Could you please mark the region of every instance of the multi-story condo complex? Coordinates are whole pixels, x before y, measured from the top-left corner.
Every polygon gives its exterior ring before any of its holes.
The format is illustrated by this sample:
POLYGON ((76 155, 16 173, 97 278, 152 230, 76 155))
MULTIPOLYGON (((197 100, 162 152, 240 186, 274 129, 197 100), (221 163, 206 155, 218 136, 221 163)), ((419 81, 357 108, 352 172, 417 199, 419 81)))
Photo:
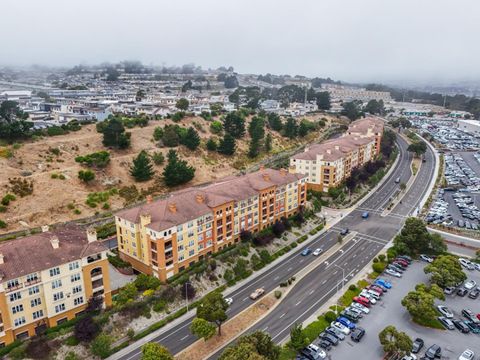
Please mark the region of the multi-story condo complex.
POLYGON ((146 204, 120 212, 116 215, 117 235, 120 257, 131 264, 138 271, 156 276, 163 281, 205 257, 239 241, 242 231, 256 232, 272 224, 283 217, 287 217, 297 212, 306 202, 306 177, 300 174, 291 174, 286 169, 277 170, 261 168, 259 171, 238 177, 231 177, 200 188, 190 188, 171 194, 168 198, 154 201, 148 197, 146 204))
POLYGON ((306 148, 304 152, 294 155, 290 160, 290 172, 295 173, 303 174, 307 176, 307 184, 308 188, 318 191, 326 191, 330 188, 338 186, 341 182, 350 176, 352 169, 359 167, 374 159, 380 151, 380 145, 383 132, 383 121, 373 118, 367 118, 352 122, 347 131, 342 137, 326 141, 320 144, 316 144, 306 148))
POLYGON ((0 346, 4 346, 18 339, 24 339, 44 332, 46 328, 56 326, 83 313, 90 298, 96 297, 102 298, 104 307, 111 305, 111 294, 106 249, 97 239, 95 230, 85 231, 76 226, 69 226, 49 232, 48 227, 43 227, 41 233, 10 241, 0 243, 0 346))

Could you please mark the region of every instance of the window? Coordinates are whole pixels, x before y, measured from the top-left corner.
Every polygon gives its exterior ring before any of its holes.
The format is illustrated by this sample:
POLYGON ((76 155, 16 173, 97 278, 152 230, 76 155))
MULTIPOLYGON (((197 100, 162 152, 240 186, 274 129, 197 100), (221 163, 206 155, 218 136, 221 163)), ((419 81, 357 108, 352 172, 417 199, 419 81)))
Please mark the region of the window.
POLYGON ((39 290, 40 292, 39 286, 34 286, 30 288, 29 289, 29 295, 31 295, 39 293, 39 290))
POLYGON ((195 241, 194 240, 190 240, 188 244, 189 247, 194 246, 195 241))
POLYGON ((52 289, 55 289, 62 286, 62 282, 61 279, 56 279, 58 280, 54 280, 52 283, 52 289))
POLYGON ((60 300, 64 298, 63 292, 59 292, 54 294, 53 295, 53 300, 56 301, 60 300))
POLYGON ((36 273, 32 273, 34 274, 30 274, 26 276, 26 281, 29 282, 35 281, 38 280, 38 274, 36 273))
POLYGON ((10 301, 14 301, 18 300, 22 298, 21 293, 22 292, 18 292, 10 294, 10 301))
POLYGON ((9 289, 14 287, 19 286, 19 280, 17 279, 13 279, 15 280, 11 280, 7 282, 7 288, 9 288, 9 289))
POLYGON ((183 245, 179 245, 178 248, 178 250, 179 252, 184 250, 184 246, 183 245))
POLYGON ((56 305, 55 308, 55 312, 58 313, 65 310, 65 305, 63 302, 62 304, 56 305))
POLYGON ((32 315, 34 320, 39 318, 43 317, 43 310, 39 310, 34 312, 33 313, 32 315))
POLYGON ((184 255, 183 254, 178 257, 178 261, 183 261, 184 259, 184 255))
POLYGON ((53 268, 49 270, 50 276, 52 277, 60 274, 60 270, 59 267, 55 267, 57 268, 53 268))
POLYGON ((195 250, 193 249, 189 251, 189 256, 193 256, 195 252, 195 250))
POLYGON ((79 262, 77 261, 75 262, 73 262, 69 264, 69 270, 71 271, 77 269, 79 269, 79 262))
POLYGON ((41 305, 41 298, 34 298, 36 299, 32 299, 31 302, 31 307, 35 307, 39 305, 41 305))
POLYGON ((72 289, 73 294, 74 294, 78 293, 82 291, 82 286, 80 285, 76 286, 72 289))
POLYGON ((77 297, 79 298, 75 298, 74 301, 74 305, 77 306, 83 303, 84 301, 83 297, 77 297))
POLYGON ((20 305, 13 306, 12 309, 12 313, 15 314, 19 312, 22 312, 24 309, 22 304, 18 304, 20 305))
POLYGON ((80 273, 78 273, 71 276, 71 282, 75 282, 80 280, 81 276, 80 277, 80 273))
POLYGON ((26 321, 24 316, 21 317, 14 320, 14 325, 15 327, 25 324, 26 321))

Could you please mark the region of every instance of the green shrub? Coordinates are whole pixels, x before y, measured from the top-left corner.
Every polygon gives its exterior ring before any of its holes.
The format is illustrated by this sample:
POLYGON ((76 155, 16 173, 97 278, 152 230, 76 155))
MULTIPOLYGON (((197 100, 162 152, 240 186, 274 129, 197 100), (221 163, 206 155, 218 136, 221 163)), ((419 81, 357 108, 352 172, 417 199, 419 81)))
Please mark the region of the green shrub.
POLYGON ((317 320, 311 323, 305 327, 302 331, 306 336, 309 339, 315 339, 329 326, 331 322, 326 319, 326 315, 325 317, 320 316, 317 320))
POLYGON ((333 311, 327 311, 329 312, 325 313, 324 317, 327 322, 330 323, 336 320, 337 316, 333 311))
POLYGON ((70 336, 64 340, 64 343, 69 346, 75 346, 79 344, 80 342, 74 335, 70 336))
POLYGON ((386 264, 378 262, 374 263, 373 262, 372 267, 373 271, 377 273, 382 273, 384 270, 386 266, 386 264))
POLYGON ((4 221, 0 219, 0 228, 3 229, 7 227, 7 223, 4 221))
POLYGON ((274 295, 276 299, 280 299, 282 295, 282 292, 278 290, 277 289, 274 293, 274 295))
POLYGON ((1 203, 2 205, 7 206, 9 205, 11 201, 15 201, 16 200, 16 196, 12 194, 7 194, 2 198, 1 203))
POLYGON ((357 289, 356 285, 352 284, 349 286, 349 290, 352 291, 356 291, 357 289))
POLYGON ((3 205, 0 205, 0 213, 3 213, 7 211, 7 207, 3 205))
POLYGON ((92 342, 91 347, 91 351, 93 354, 98 356, 103 359, 109 356, 110 354, 112 339, 109 335, 105 334, 99 334, 92 342))

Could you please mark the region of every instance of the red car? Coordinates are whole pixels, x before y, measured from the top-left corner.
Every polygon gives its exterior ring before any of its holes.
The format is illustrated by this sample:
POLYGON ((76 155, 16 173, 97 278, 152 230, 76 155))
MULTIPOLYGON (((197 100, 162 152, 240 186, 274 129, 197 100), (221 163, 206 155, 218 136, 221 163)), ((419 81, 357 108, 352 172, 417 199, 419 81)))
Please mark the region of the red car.
POLYGON ((402 266, 407 267, 408 267, 409 263, 406 261, 402 259, 398 258, 393 261, 396 263, 400 263, 402 266))
POLYGON ((477 319, 479 319, 480 321, 480 313, 476 315, 477 319))
POLYGON ((358 303, 367 307, 370 307, 370 303, 369 299, 366 298, 361 296, 356 296, 358 297, 354 297, 353 300, 354 301, 358 303))
POLYGON ((383 295, 384 291, 379 287, 374 285, 371 285, 367 286, 367 289, 374 291, 379 294, 379 296, 383 295))

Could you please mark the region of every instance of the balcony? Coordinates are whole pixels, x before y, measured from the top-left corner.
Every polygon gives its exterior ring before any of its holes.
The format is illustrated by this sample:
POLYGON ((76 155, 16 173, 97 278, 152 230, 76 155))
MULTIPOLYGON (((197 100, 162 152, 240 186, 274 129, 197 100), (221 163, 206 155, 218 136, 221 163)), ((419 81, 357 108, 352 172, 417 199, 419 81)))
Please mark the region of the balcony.
POLYGON ((103 279, 97 279, 99 280, 92 281, 92 288, 94 292, 100 289, 103 289, 104 283, 103 284, 103 279))

